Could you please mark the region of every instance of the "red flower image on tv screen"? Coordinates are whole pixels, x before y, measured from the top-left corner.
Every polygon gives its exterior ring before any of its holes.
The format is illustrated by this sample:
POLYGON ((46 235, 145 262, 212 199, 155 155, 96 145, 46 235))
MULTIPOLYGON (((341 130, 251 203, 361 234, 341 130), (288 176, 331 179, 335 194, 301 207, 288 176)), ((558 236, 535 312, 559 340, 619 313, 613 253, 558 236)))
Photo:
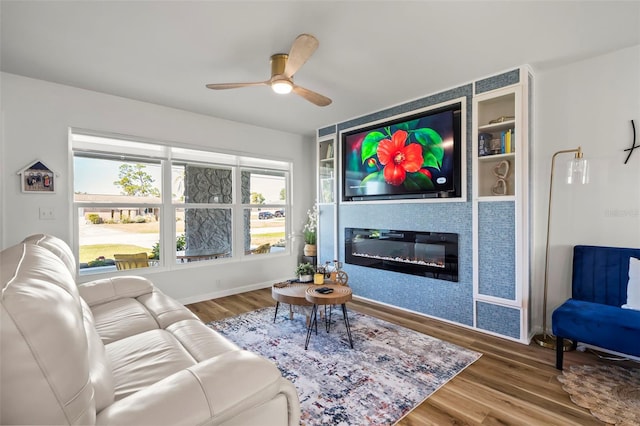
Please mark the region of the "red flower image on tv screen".
POLYGON ((406 172, 416 172, 420 169, 423 162, 421 145, 414 143, 406 144, 408 133, 402 130, 398 130, 392 135, 391 139, 385 139, 379 142, 377 150, 377 154, 379 161, 384 167, 383 175, 386 182, 395 186, 401 185, 406 180, 406 172))

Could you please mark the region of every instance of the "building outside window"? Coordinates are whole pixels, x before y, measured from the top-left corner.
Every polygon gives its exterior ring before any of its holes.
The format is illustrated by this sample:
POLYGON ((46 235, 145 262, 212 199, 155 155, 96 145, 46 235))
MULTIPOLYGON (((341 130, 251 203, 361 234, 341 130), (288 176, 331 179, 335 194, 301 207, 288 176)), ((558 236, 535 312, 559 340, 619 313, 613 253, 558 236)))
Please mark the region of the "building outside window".
POLYGON ((76 214, 76 254, 80 263, 80 275, 144 267, 154 268, 161 267, 174 268, 197 262, 231 261, 289 252, 287 240, 289 203, 287 199, 287 189, 290 185, 291 162, 260 159, 102 136, 78 131, 72 133, 74 184, 74 210, 76 214))

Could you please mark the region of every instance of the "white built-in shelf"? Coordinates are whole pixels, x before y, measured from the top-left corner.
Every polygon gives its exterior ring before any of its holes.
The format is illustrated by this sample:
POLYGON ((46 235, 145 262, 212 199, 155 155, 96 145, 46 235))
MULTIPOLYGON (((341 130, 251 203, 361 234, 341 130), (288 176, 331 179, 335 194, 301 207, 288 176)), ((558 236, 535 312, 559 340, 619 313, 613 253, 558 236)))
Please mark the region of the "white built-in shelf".
POLYGON ((513 151, 512 153, 496 154, 487 155, 483 156, 478 156, 478 161, 482 162, 486 162, 490 161, 492 162, 512 159, 515 157, 515 153, 513 151))
POLYGON ((477 200, 479 202, 491 202, 510 201, 515 201, 516 199, 515 195, 489 195, 487 196, 479 196, 477 200))
POLYGON ((478 131, 481 132, 490 132, 499 130, 507 128, 513 128, 515 125, 515 120, 509 120, 501 122, 483 125, 482 126, 478 126, 478 131))

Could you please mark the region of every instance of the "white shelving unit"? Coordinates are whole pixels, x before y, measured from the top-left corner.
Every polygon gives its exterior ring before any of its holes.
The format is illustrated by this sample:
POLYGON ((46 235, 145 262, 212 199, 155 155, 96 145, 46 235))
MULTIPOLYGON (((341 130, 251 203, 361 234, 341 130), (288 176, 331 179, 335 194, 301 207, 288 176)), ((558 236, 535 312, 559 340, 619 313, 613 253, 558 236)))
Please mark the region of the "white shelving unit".
POLYGON ((318 262, 332 261, 333 259, 337 259, 336 235, 335 234, 337 215, 337 204, 336 200, 337 188, 337 173, 336 169, 337 161, 337 144, 335 135, 330 135, 322 138, 318 138, 317 144, 318 148, 317 153, 318 181, 317 196, 319 212, 318 228, 317 232, 318 262))
POLYGON ((331 203, 335 202, 335 187, 336 183, 335 166, 335 141, 332 137, 331 139, 320 141, 318 145, 318 181, 319 185, 318 192, 318 201, 320 204, 327 203, 331 203))
POLYGON ((474 303, 474 326, 482 328, 479 311, 479 304, 484 309, 519 316, 520 328, 516 340, 528 343, 531 332, 529 328, 529 288, 530 284, 529 257, 529 148, 528 131, 529 125, 528 72, 524 67, 521 71, 520 83, 475 95, 473 101, 473 155, 472 159, 473 175, 474 303))

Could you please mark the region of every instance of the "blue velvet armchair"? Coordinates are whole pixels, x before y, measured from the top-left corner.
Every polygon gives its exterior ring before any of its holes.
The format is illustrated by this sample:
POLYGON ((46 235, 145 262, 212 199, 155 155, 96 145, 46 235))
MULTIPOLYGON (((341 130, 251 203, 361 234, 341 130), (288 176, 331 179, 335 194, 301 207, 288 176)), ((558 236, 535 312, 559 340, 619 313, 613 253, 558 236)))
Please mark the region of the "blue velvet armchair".
MULTIPOLYGON (((624 354, 640 357, 640 310, 620 308, 627 301, 627 285, 629 278, 629 257, 640 258, 640 249, 591 246, 575 246, 573 260, 572 297, 555 310, 552 315, 552 329, 559 342, 565 338, 624 354)), ((558 343, 556 355, 556 368, 562 370, 563 362, 563 352, 562 345, 558 343)))

